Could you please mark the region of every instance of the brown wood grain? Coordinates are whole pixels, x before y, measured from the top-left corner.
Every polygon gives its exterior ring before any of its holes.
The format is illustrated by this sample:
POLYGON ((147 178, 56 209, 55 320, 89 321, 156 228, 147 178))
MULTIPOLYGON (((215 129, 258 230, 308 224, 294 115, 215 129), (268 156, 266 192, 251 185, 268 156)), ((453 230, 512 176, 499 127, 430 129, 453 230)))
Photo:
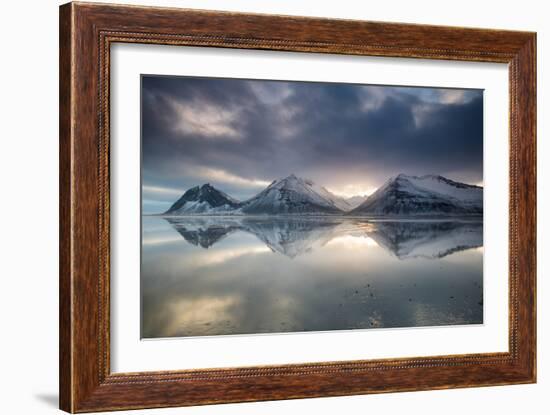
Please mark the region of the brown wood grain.
POLYGON ((280 399, 525 383, 536 380, 536 274, 536 37, 534 33, 481 29, 213 12, 161 8, 71 3, 60 7, 60 408, 69 412, 80 412, 280 399), (417 58, 509 63, 510 75, 510 313, 509 352, 469 355, 340 362, 324 362, 277 366, 136 373, 110 373, 109 297, 110 273, 109 220, 109 95, 110 45, 117 42, 161 44, 417 58))
POLYGON ((59 401, 60 407, 68 411, 73 409, 72 387, 74 379, 71 365, 72 359, 72 337, 71 304, 73 291, 71 287, 71 258, 72 248, 70 232, 71 228, 71 149, 72 133, 71 122, 73 118, 71 106, 72 99, 71 88, 72 23, 69 7, 62 7, 60 11, 59 66, 59 95, 60 109, 59 118, 60 144, 59 167, 60 172, 59 183, 60 192, 59 207, 59 237, 60 249, 59 268, 60 272, 59 291, 59 347, 60 351, 59 368, 60 377, 64 378, 60 382, 59 401))

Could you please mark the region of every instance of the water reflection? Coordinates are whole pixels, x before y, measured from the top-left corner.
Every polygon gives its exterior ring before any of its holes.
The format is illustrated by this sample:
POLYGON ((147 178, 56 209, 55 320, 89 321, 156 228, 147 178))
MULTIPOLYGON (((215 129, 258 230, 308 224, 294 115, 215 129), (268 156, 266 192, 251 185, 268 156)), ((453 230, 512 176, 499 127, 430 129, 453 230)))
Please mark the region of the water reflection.
POLYGON ((332 218, 322 219, 316 218, 208 217, 165 218, 165 220, 188 242, 194 245, 209 248, 233 232, 242 231, 254 235, 272 250, 291 258, 311 251, 316 246, 323 246, 335 238, 347 235, 354 237, 367 236, 370 243, 375 243, 384 248, 400 259, 419 257, 430 258, 440 258, 458 251, 483 246, 482 229, 482 222, 475 220, 426 220, 420 221, 400 220, 396 221, 332 218))
POLYGON ((404 222, 388 221, 382 221, 374 224, 368 233, 370 237, 397 257, 403 259, 420 257, 437 259, 467 249, 476 248, 483 245, 483 231, 482 222, 478 221, 430 221, 416 222, 408 221, 404 222))
POLYGON ((437 221, 376 221, 352 218, 297 218, 199 217, 177 218, 143 217, 142 279, 142 336, 146 338, 161 337, 310 331, 386 327, 408 327, 483 323, 483 255, 482 248, 482 222, 473 220, 437 221))

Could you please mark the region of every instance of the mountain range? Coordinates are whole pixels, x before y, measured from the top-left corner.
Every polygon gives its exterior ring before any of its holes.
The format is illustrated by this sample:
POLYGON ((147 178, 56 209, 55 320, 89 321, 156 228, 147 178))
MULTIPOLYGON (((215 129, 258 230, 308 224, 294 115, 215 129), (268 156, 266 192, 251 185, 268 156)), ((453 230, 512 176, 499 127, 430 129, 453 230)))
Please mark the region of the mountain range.
POLYGON ((334 194, 310 180, 301 178, 293 174, 282 179, 276 180, 255 196, 245 201, 238 201, 210 184, 194 187, 186 191, 164 214, 168 216, 203 215, 316 215, 397 216, 466 216, 483 214, 483 187, 457 182, 437 175, 411 176, 400 174, 391 178, 375 192, 368 197, 356 196, 346 199, 334 194))

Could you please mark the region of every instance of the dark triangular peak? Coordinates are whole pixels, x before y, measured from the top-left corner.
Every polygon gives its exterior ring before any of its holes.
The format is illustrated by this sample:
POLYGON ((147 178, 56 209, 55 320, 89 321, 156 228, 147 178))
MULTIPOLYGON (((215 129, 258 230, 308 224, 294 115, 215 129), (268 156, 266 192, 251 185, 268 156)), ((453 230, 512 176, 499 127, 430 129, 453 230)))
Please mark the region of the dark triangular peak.
POLYGON ((188 201, 197 200, 200 189, 200 186, 196 186, 189 189, 164 213, 167 214, 177 211, 178 210, 188 201))
POLYGON ((228 212, 239 208, 240 202, 234 199, 223 192, 217 189, 209 183, 200 186, 196 186, 187 190, 165 213, 167 215, 202 214, 228 212))

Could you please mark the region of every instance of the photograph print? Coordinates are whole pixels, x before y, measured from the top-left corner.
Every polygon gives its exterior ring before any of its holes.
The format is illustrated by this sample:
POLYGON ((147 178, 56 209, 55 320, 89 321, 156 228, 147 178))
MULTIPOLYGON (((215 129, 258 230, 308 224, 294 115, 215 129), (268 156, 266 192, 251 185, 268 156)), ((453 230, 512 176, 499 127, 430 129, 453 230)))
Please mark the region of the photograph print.
POLYGON ((483 90, 337 83, 142 75, 141 80, 141 230, 141 338, 146 339, 179 337, 402 328, 483 324, 483 90))

